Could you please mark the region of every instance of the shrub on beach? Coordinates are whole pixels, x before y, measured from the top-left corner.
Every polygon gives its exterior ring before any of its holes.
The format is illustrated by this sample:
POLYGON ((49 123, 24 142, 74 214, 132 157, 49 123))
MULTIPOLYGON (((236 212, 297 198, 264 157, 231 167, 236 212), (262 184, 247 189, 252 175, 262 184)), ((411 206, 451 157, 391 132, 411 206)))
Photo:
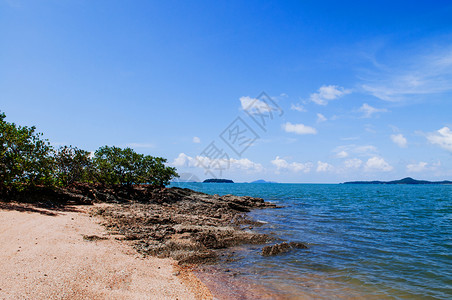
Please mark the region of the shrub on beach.
POLYGON ((7 187, 13 187, 20 189, 26 186, 43 185, 51 185, 53 178, 53 167, 52 148, 47 140, 42 139, 42 133, 37 133, 35 127, 18 126, 14 123, 10 123, 5 121, 6 114, 2 113, 0 115, 0 189, 7 187))
POLYGON ((94 155, 94 164, 95 168, 94 175, 97 181, 106 184, 124 184, 128 185, 135 184, 150 184, 154 186, 162 186, 167 185, 172 178, 178 176, 175 168, 171 167, 165 166, 166 159, 159 157, 153 157, 149 155, 138 154, 130 148, 122 149, 118 147, 105 146, 98 149, 94 155))
POLYGON ((137 153, 132 149, 106 146, 99 148, 91 158, 90 152, 71 146, 64 146, 55 151, 47 140, 42 138, 42 133, 37 133, 35 127, 20 126, 5 121, 6 115, 0 112, 0 192, 11 190, 21 190, 38 185, 51 186, 67 186, 77 182, 85 182, 115 185, 149 184, 155 186, 162 187, 168 184, 171 179, 178 176, 176 169, 165 165, 166 159, 137 153))
POLYGON ((86 182, 92 180, 92 175, 93 163, 90 157, 90 152, 71 146, 63 146, 58 149, 54 154, 54 171, 56 183, 61 186, 66 186, 72 184, 76 182, 86 182))

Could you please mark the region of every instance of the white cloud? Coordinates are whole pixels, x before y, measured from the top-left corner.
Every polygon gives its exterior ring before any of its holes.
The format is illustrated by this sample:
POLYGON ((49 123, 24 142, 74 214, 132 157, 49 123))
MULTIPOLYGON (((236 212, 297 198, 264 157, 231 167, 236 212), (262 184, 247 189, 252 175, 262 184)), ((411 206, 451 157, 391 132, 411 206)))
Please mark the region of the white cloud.
POLYGON ((246 170, 256 172, 262 172, 264 168, 261 164, 253 162, 250 160, 246 158, 238 159, 230 158, 230 165, 231 169, 246 170))
POLYGON ((229 158, 219 159, 215 160, 208 157, 203 156, 199 156, 193 157, 189 156, 184 153, 180 153, 177 158, 175 158, 171 165, 178 167, 195 167, 202 168, 211 166, 213 168, 211 169, 220 168, 223 170, 231 169, 232 170, 244 170, 254 172, 262 172, 264 168, 261 164, 253 162, 246 158, 239 159, 229 158))
POLYGON ((402 147, 402 148, 407 146, 407 139, 401 134, 394 134, 390 136, 392 141, 400 147, 402 147))
POLYGON ((363 117, 368 118, 370 118, 373 114, 381 112, 387 112, 387 109, 381 109, 375 108, 371 106, 366 103, 365 103, 359 108, 358 112, 359 111, 363 113, 363 117))
POLYGON ((270 104, 256 98, 253 98, 246 96, 240 98, 241 105, 242 109, 250 113, 251 114, 257 114, 269 112, 273 111, 278 110, 278 109, 271 106, 270 104))
POLYGON ((375 156, 368 159, 365 165, 365 170, 368 171, 382 171, 386 172, 394 170, 393 169, 393 167, 387 163, 384 159, 380 157, 375 156))
POLYGON ((293 110, 301 112, 306 112, 307 110, 302 106, 304 105, 298 104, 291 104, 291 110, 293 110))
POLYGON ((173 166, 178 167, 185 167, 194 166, 193 163, 193 158, 189 156, 184 153, 180 153, 177 158, 176 157, 172 163, 173 166))
POLYGON ((283 159, 278 156, 273 160, 271 162, 272 164, 277 167, 277 172, 281 171, 282 170, 288 170, 294 172, 298 172, 302 171, 305 173, 311 172, 310 171, 313 165, 309 161, 308 163, 304 163, 294 162, 290 163, 283 159))
POLYGON ((448 48, 429 56, 413 56, 404 61, 409 67, 399 68, 401 69, 392 68, 379 64, 379 69, 373 72, 372 78, 368 78, 366 83, 362 85, 363 90, 383 100, 390 101, 401 101, 411 96, 431 94, 447 92, 452 90, 452 49, 448 48))
POLYGON ((349 154, 345 151, 343 150, 339 152, 336 154, 337 159, 338 158, 344 158, 348 157, 349 154))
POLYGON ((318 123, 322 122, 327 121, 327 118, 323 115, 319 113, 317 113, 317 122, 320 122, 318 123))
POLYGON ((343 96, 347 94, 351 93, 351 90, 347 90, 343 88, 336 85, 322 85, 318 90, 318 92, 310 94, 310 100, 315 103, 319 105, 327 105, 328 101, 334 100, 343 96))
POLYGON ((375 146, 369 145, 365 145, 361 146, 357 146, 353 149, 354 151, 355 152, 361 154, 367 154, 375 152, 377 152, 377 148, 375 146))
POLYGON ((351 153, 360 156, 374 156, 378 151, 376 147, 372 145, 358 145, 350 144, 352 145, 337 146, 333 151, 337 153, 335 157, 342 158, 344 157, 340 157, 339 153, 344 152, 348 153, 347 154, 347 155, 351 153))
POLYGON ((286 132, 300 134, 300 135, 307 134, 317 134, 317 130, 315 128, 301 124, 293 124, 289 122, 286 123, 282 125, 282 127, 286 132))
POLYGON ((359 159, 355 158, 351 159, 349 159, 344 162, 345 167, 351 169, 356 169, 361 167, 363 163, 363 161, 359 159))
POLYGON ((199 137, 195 136, 194 138, 193 136, 192 142, 195 143, 201 143, 201 141, 199 137))
POLYGON ((432 133, 427 135, 427 139, 428 139, 430 143, 438 145, 442 148, 448 151, 452 152, 452 131, 447 127, 443 127, 436 132, 438 133, 432 133))
POLYGON ((365 126, 365 130, 368 132, 373 133, 377 133, 377 132, 374 128, 376 127, 372 124, 366 124, 365 126))
POLYGON ((424 162, 420 162, 416 164, 408 164, 406 167, 408 172, 418 172, 425 171, 428 164, 429 163, 424 162))
POLYGON ((317 163, 317 167, 316 171, 319 172, 324 172, 333 171, 334 169, 335 168, 331 165, 325 162, 318 161, 317 163))

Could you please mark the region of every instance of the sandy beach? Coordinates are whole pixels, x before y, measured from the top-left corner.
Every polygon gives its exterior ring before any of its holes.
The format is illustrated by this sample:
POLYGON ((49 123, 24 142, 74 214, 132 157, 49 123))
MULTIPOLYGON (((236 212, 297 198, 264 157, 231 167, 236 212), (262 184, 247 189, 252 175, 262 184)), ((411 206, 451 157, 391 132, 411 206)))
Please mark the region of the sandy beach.
POLYGON ((177 266, 174 260, 149 257, 144 258, 128 245, 117 240, 112 236, 99 224, 100 220, 86 213, 93 206, 76 206, 58 210, 50 210, 23 204, 0 202, 0 299, 212 299, 211 292, 192 273, 177 266))

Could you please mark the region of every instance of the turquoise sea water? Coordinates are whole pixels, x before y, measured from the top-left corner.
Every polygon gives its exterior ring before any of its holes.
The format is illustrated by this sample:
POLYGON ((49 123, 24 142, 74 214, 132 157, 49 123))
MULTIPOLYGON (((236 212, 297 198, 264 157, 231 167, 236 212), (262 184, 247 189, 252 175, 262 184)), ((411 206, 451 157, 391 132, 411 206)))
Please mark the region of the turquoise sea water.
POLYGON ((251 246, 237 250, 238 261, 224 262, 222 267, 237 270, 237 280, 246 279, 264 286, 267 291, 282 298, 295 299, 301 297, 316 298, 417 299, 452 299, 452 185, 372 185, 310 184, 222 184, 181 183, 177 185, 212 194, 230 194, 256 196, 283 206, 283 208, 258 210, 249 213, 253 218, 266 222, 264 226, 252 229, 271 234, 284 240, 305 242, 310 249, 296 250, 275 257, 263 257, 259 255, 261 247, 251 246))

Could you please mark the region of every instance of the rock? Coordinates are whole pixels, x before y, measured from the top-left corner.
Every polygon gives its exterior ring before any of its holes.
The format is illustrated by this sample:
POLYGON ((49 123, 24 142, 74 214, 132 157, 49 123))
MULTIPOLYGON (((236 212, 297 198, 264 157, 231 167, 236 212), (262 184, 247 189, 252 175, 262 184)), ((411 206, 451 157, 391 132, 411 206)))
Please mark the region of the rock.
POLYGON ((292 249, 305 249, 308 247, 304 244, 299 242, 294 242, 286 243, 288 242, 284 242, 282 243, 263 247, 262 252, 262 256, 272 256, 287 252, 292 249))
POLYGON ((299 242, 290 242, 289 244, 291 248, 301 249, 305 249, 309 248, 303 243, 299 242))
POLYGON ((231 202, 229 202, 228 205, 230 208, 236 210, 240 212, 248 212, 250 211, 249 208, 246 207, 242 205, 231 202))

